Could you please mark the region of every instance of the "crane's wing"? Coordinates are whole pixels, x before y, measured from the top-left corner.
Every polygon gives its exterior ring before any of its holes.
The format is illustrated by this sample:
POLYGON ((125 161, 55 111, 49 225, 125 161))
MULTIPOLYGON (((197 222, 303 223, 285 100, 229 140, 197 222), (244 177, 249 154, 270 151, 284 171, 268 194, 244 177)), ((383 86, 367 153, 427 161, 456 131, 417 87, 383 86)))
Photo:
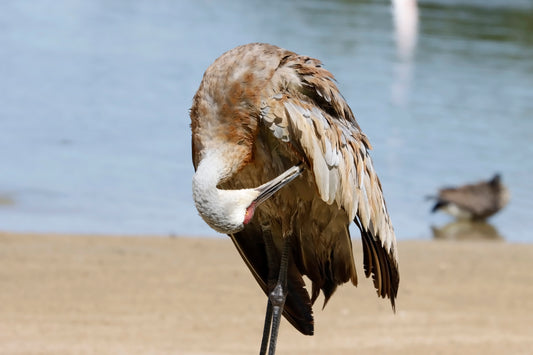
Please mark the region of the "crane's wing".
POLYGON ((369 153, 371 147, 367 138, 361 131, 349 107, 335 85, 332 74, 323 68, 317 59, 290 54, 282 59, 270 82, 270 86, 264 91, 268 94, 262 99, 261 119, 277 138, 292 145, 304 158, 312 170, 320 198, 329 204, 335 203, 346 211, 349 216, 360 228, 362 237, 365 273, 368 278, 372 273, 375 286, 380 297, 390 297, 393 308, 399 282, 397 247, 394 233, 384 200, 381 185, 372 163, 369 153))

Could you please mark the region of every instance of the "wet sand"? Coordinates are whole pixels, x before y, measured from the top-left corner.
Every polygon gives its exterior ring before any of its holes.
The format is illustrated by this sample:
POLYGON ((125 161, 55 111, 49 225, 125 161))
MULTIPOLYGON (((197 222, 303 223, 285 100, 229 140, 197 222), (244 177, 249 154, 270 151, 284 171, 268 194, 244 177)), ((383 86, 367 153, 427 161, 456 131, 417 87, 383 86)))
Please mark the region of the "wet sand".
MULTIPOLYGON (((259 349, 266 298, 227 238, 139 237, 21 234, 2 232, 0 236, 0 354, 257 354, 259 349)), ((360 285, 356 288, 348 284, 339 288, 323 311, 321 297, 315 306, 315 336, 302 336, 283 319, 278 344, 278 354, 529 354, 533 352, 533 245, 507 243, 502 241, 403 241, 399 242, 401 281, 396 314, 392 312, 388 301, 377 298, 370 281, 362 277, 360 241, 354 240, 360 285)))

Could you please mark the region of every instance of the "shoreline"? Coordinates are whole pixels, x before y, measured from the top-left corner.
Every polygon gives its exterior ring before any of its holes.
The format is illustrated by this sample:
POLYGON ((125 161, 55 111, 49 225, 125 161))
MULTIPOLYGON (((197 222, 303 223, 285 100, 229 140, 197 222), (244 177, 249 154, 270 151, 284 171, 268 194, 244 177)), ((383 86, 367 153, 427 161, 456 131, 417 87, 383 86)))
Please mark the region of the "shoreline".
MULTIPOLYGON (((266 299, 230 241, 225 237, 135 236, 0 232, 0 350, 12 354, 242 354, 257 353, 259 349, 266 299)), ((315 336, 302 336, 283 319, 278 342, 278 354, 373 354, 377 353, 398 354, 499 354, 504 353, 527 354, 533 347, 533 244, 493 241, 402 240, 398 241, 401 279, 396 314, 392 312, 389 301, 378 298, 369 279, 364 278, 360 240, 354 238, 353 243, 359 284, 357 288, 347 284, 339 287, 323 311, 321 295, 314 306, 315 336)))

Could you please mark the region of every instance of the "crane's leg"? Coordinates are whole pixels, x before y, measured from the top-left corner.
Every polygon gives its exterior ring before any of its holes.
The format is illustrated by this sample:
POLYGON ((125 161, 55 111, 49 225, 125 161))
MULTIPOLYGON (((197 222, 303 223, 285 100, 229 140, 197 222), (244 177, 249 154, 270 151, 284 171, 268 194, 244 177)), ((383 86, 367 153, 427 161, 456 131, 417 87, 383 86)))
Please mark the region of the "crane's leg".
MULTIPOLYGON (((279 274, 279 270, 278 268, 280 264, 275 248, 271 232, 270 225, 266 224, 261 225, 262 233, 265 245, 268 267, 268 272, 267 289, 271 290, 279 274)), ((272 318, 272 304, 269 297, 267 303, 262 340, 261 344, 260 355, 266 355, 268 345, 270 337, 272 318)))
POLYGON ((267 310, 266 310, 264 326, 262 340, 261 344, 260 355, 265 355, 267 350, 269 338, 270 338, 270 334, 272 317, 272 303, 268 299, 267 306, 267 310))
POLYGON ((276 258, 275 248, 269 228, 263 228, 263 232, 267 254, 269 273, 268 287, 270 291, 265 318, 265 321, 261 346, 260 355, 266 354, 267 344, 269 345, 269 355, 274 355, 276 346, 279 327, 287 294, 287 277, 288 261, 290 246, 290 237, 285 238, 281 259, 276 258), (275 280, 274 271, 279 270, 276 283, 272 289, 271 286, 275 280))
POLYGON ((290 246, 290 238, 285 238, 281 261, 278 282, 269 296, 269 299, 272 304, 272 328, 269 349, 269 355, 274 355, 276 346, 279 327, 287 294, 287 277, 288 261, 290 246))

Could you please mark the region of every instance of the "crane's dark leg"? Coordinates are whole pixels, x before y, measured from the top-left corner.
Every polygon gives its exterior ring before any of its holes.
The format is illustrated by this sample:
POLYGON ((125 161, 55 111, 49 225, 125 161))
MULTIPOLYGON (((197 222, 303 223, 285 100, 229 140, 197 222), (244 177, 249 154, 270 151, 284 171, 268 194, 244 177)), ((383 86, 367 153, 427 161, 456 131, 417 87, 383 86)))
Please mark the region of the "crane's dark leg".
MULTIPOLYGON (((269 225, 265 224, 261 226, 265 245, 268 267, 268 272, 267 289, 270 290, 274 287, 274 283, 279 275, 279 262, 272 237, 271 230, 269 225)), ((270 337, 272 317, 272 304, 269 297, 267 304, 262 340, 261 344, 260 355, 265 355, 266 353, 270 337)))
POLYGON ((269 227, 263 227, 263 233, 267 255, 269 269, 268 282, 268 289, 271 290, 268 296, 269 298, 265 317, 265 321, 261 346, 260 355, 266 354, 267 344, 269 345, 269 355, 274 355, 276 346, 279 327, 287 294, 287 277, 288 261, 290 246, 290 236, 285 239, 280 261, 277 256, 269 227), (278 271, 277 281, 274 275, 278 271))
POLYGON ((279 327, 287 294, 287 277, 288 261, 290 246, 290 238, 288 237, 284 240, 284 245, 281 260, 278 282, 269 296, 269 299, 272 304, 272 328, 269 349, 269 355, 274 355, 276 346, 279 327))
POLYGON ((260 353, 260 355, 265 355, 267 350, 269 337, 270 337, 271 324, 272 318, 272 305, 269 299, 267 303, 267 308, 265 316, 265 320, 262 339, 260 353))

